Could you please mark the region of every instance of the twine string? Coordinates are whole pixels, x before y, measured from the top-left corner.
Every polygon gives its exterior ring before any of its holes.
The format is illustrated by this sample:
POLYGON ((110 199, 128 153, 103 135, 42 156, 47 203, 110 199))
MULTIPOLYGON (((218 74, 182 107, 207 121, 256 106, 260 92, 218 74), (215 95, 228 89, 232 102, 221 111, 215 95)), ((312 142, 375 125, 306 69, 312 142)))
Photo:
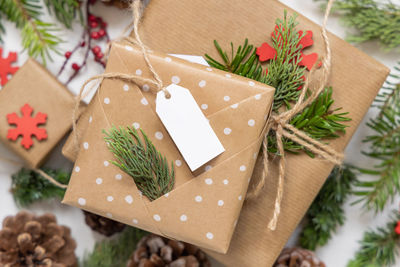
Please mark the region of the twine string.
POLYGON ((286 165, 285 152, 283 142, 283 137, 295 142, 302 146, 316 155, 336 165, 340 165, 343 161, 344 155, 336 151, 329 146, 319 141, 312 138, 302 131, 298 129, 289 123, 292 118, 301 112, 317 98, 324 89, 329 78, 331 67, 331 49, 326 27, 329 16, 334 0, 329 0, 326 9, 321 32, 325 47, 325 55, 322 61, 323 65, 322 76, 316 90, 312 90, 310 97, 306 98, 306 94, 309 89, 311 77, 313 77, 316 69, 314 65, 307 77, 298 100, 292 109, 280 114, 273 115, 270 119, 268 129, 265 136, 263 144, 263 172, 260 180, 252 192, 248 193, 248 198, 256 198, 261 192, 266 182, 269 168, 269 163, 267 149, 269 130, 274 130, 276 134, 277 146, 280 158, 279 161, 279 171, 277 192, 274 204, 274 211, 268 227, 273 232, 276 228, 279 216, 281 212, 281 206, 284 189, 284 181, 286 165))

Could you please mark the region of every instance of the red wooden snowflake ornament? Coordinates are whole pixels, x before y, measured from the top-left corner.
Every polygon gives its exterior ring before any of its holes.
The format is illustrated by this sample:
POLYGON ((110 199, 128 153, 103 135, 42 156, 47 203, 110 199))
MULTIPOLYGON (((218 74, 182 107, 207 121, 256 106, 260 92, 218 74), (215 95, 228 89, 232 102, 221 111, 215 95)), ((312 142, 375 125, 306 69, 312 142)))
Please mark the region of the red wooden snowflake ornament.
POLYGON ((2 54, 3 54, 3 50, 0 46, 0 83, 3 87, 8 81, 8 76, 13 74, 20 68, 11 66, 17 59, 17 53, 13 52, 10 52, 7 57, 3 57, 2 54))
POLYGON ((42 128, 38 128, 39 125, 46 123, 47 119, 47 114, 42 113, 38 112, 35 117, 32 117, 33 110, 29 104, 25 104, 21 109, 22 117, 20 117, 15 113, 8 114, 7 117, 8 123, 11 125, 15 125, 18 127, 8 130, 7 139, 14 141, 16 141, 20 135, 22 138, 21 144, 24 148, 28 150, 33 144, 32 136, 35 136, 37 140, 41 141, 42 140, 47 139, 47 131, 42 128))

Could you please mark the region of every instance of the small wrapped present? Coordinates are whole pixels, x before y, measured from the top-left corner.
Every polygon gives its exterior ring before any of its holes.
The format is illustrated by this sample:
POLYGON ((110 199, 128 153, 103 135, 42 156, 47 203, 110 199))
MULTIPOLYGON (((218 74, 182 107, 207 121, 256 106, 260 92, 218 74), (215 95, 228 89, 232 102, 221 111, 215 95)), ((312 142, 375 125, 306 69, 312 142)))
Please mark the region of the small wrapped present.
POLYGON ((8 83, 4 87, 0 92, 0 140, 24 160, 29 167, 35 168, 41 165, 49 153, 69 130, 72 124, 72 119, 71 110, 73 109, 75 101, 73 96, 57 79, 38 63, 32 59, 28 59, 28 61, 22 66, 8 83))
MULTIPOLYGON (((274 89, 264 84, 201 65, 190 63, 174 57, 153 52, 149 56, 151 62, 165 84, 173 83, 188 89, 192 94, 224 148, 224 152, 197 170, 192 172, 156 113, 156 94, 149 84, 138 84, 116 79, 104 79, 88 110, 92 112, 84 117, 85 131, 80 133, 82 140, 72 176, 63 202, 163 236, 180 240, 222 253, 227 251, 242 206, 253 169, 265 131, 265 127, 272 104, 274 89), (175 184, 173 190, 151 202, 138 189, 133 179, 110 162, 114 157, 105 141, 102 131, 110 129, 112 125, 125 127, 130 126, 144 131, 157 150, 164 156, 169 164, 173 162, 175 173, 175 184)), ((140 49, 125 43, 115 43, 112 47, 105 74, 135 74, 144 78, 152 78, 140 49)))

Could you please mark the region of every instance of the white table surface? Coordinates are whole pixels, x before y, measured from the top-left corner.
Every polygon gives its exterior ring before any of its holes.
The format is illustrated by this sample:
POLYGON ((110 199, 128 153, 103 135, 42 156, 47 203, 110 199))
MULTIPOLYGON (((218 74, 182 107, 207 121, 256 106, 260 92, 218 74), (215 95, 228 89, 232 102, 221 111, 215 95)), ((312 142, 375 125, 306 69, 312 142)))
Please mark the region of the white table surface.
MULTIPOLYGON (((357 241, 362 237, 364 231, 371 227, 385 224, 388 215, 392 209, 397 208, 400 198, 396 198, 395 202, 387 207, 383 213, 376 215, 374 213, 362 211, 360 206, 351 206, 352 198, 345 206, 347 220, 344 226, 339 229, 337 233, 326 246, 317 250, 317 255, 330 267, 338 267, 345 266, 349 259, 351 259, 358 247, 357 241)), ((63 205, 56 201, 49 203, 38 203, 33 205, 28 209, 39 214, 46 212, 51 212, 56 214, 59 222, 70 227, 73 235, 78 242, 77 253, 79 257, 93 248, 95 241, 103 239, 100 235, 93 233, 84 222, 83 214, 79 209, 63 205)), ((11 183, 11 175, 16 172, 19 168, 0 161, 0 222, 8 215, 13 215, 19 211, 9 191, 11 183)), ((370 109, 362 124, 354 136, 346 151, 346 161, 359 166, 370 166, 375 162, 360 154, 360 149, 367 149, 362 143, 362 139, 372 132, 364 125, 368 119, 375 116, 376 110, 370 109)), ((113 8, 104 8, 100 3, 93 8, 94 13, 102 16, 109 26, 109 33, 113 39, 120 34, 122 30, 130 21, 130 13, 113 8)), ((4 23, 7 32, 4 38, 5 42, 2 46, 5 54, 9 51, 15 51, 19 52, 18 65, 22 65, 27 60, 27 53, 22 53, 20 32, 10 23, 4 23)), ((281 1, 317 23, 322 23, 323 14, 312 0, 283 0, 281 1)), ((385 52, 374 42, 357 46, 362 50, 387 66, 392 68, 400 58, 400 53, 390 52, 385 52)), ((77 79, 70 84, 69 89, 75 94, 84 80, 95 74, 101 73, 102 69, 98 65, 89 60, 89 64, 82 72, 77 79)), ((80 26, 76 25, 74 32, 63 30, 59 33, 66 42, 61 45, 64 52, 72 48, 81 36, 80 26)), ((47 165, 55 167, 71 168, 71 164, 61 155, 61 144, 53 152, 47 165)), ((347 29, 340 24, 337 16, 331 16, 328 26, 329 30, 341 37, 345 36, 347 29)), ((54 54, 54 61, 48 64, 48 69, 55 75, 64 58, 54 54)), ((0 155, 15 159, 18 158, 0 144, 0 155)), ((294 244, 298 230, 292 236, 288 244, 294 244)), ((48 21, 52 19, 46 14, 42 17, 48 21)), ((64 75, 60 80, 64 81, 68 77, 64 75)), ((400 0, 394 1, 399 4, 400 0)), ((82 59, 77 59, 78 63, 82 59)))

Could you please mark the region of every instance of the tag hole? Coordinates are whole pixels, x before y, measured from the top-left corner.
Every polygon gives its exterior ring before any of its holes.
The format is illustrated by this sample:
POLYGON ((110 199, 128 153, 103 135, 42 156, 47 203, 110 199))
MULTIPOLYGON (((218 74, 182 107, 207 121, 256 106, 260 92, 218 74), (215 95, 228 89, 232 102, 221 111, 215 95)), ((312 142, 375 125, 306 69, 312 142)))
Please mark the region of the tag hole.
POLYGON ((171 99, 171 95, 168 91, 165 95, 166 100, 167 99, 171 99))

